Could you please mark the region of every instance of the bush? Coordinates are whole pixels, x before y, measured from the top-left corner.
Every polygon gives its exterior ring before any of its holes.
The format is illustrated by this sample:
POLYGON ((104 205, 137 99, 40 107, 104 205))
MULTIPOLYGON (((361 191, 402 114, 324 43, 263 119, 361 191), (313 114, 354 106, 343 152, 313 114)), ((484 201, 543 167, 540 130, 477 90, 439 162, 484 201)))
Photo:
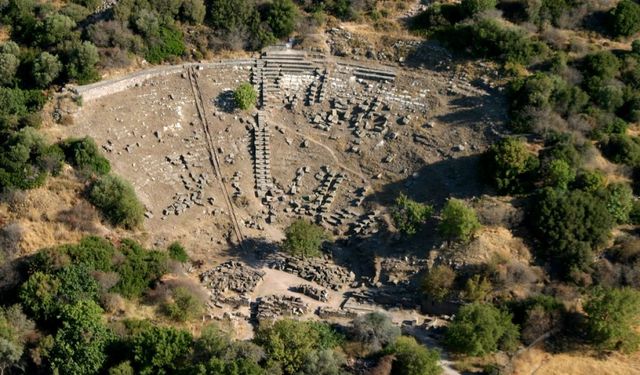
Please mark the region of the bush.
POLYGON ((136 297, 141 295, 151 284, 167 272, 168 265, 166 253, 155 251, 148 251, 143 248, 136 242, 129 240, 124 240, 119 249, 125 259, 114 267, 115 271, 120 275, 120 280, 113 290, 127 297, 136 297))
POLYGON ((238 87, 234 92, 234 97, 235 105, 242 110, 247 110, 252 108, 256 105, 257 97, 257 92, 250 83, 241 83, 238 87))
POLYGON ((267 367, 280 366, 285 374, 297 374, 302 368, 307 360, 316 350, 333 349, 329 347, 323 347, 320 332, 311 322, 304 322, 285 319, 277 321, 268 327, 262 327, 256 335, 255 342, 260 345, 265 349, 267 356, 267 367))
POLYGON ((172 259, 182 263, 185 263, 189 261, 189 257, 184 248, 179 242, 173 242, 168 248, 169 257, 172 259))
POLYGON ((40 90, 23 90, 16 88, 12 88, 0 87, 0 130, 13 129, 29 125, 29 117, 33 114, 41 111, 47 99, 40 90))
POLYGON ((445 265, 439 265, 431 268, 425 276, 423 282, 423 290, 427 296, 438 302, 444 301, 451 292, 456 276, 455 272, 449 267, 445 265))
POLYGON ((64 153, 67 162, 75 167, 92 174, 103 175, 109 173, 111 169, 109 161, 101 155, 99 150, 92 138, 86 137, 81 139, 77 138, 68 139, 60 143, 60 146, 64 153))
POLYGON ((625 224, 629 222, 629 216, 633 207, 633 193, 631 188, 628 184, 622 183, 611 183, 607 188, 607 207, 610 213, 618 224, 625 224))
POLYGON ((99 55, 96 46, 91 43, 86 41, 81 43, 76 41, 65 44, 64 57, 63 61, 67 80, 76 80, 80 84, 87 84, 99 80, 100 77, 95 65, 99 62, 99 55))
POLYGON ((584 309, 588 317, 587 323, 589 338, 601 348, 626 351, 636 350, 640 345, 640 334, 636 331, 640 317, 640 293, 630 288, 616 288, 608 289, 596 288, 590 292, 584 309))
POLYGON ((132 186, 117 176, 107 175, 101 178, 92 185, 89 191, 88 197, 90 202, 100 210, 104 215, 113 225, 120 226, 131 229, 139 227, 143 223, 144 208, 137 198, 132 186))
POLYGON ((475 303, 463 306, 456 315, 453 321, 448 327, 446 335, 446 343, 452 350, 473 356, 478 356, 493 353, 499 349, 506 350, 513 350, 517 346, 518 332, 518 327, 511 322, 511 316, 507 313, 501 311, 492 305, 488 304, 475 303))
POLYGON ((611 30, 614 35, 628 37, 640 31, 640 5, 636 2, 632 0, 621 0, 611 12, 611 30))
POLYGON ((433 211, 433 207, 429 205, 417 202, 409 198, 405 194, 401 193, 396 199, 392 212, 392 215, 395 225, 400 231, 406 235, 411 236, 417 233, 421 229, 420 227, 430 218, 433 211))
POLYGON ((542 252, 560 265, 566 274, 573 267, 583 269, 593 261, 594 249, 606 242, 613 224, 613 219, 603 199, 599 196, 581 191, 561 192, 550 189, 544 189, 534 201, 534 205, 531 215, 531 226, 535 231, 540 244, 542 252))
POLYGON ((568 188, 569 184, 573 182, 576 176, 575 170, 563 159, 553 159, 543 165, 541 169, 542 179, 544 186, 565 190, 568 188))
POLYGON ((6 371, 10 372, 14 366, 18 366, 25 350, 25 345, 28 341, 29 335, 32 335, 35 327, 34 323, 26 317, 19 305, 14 305, 6 308, 0 308, 0 341, 2 344, 0 351, 0 372, 6 371))
POLYGON ((400 328, 395 325, 387 315, 377 312, 362 315, 353 320, 349 329, 349 337, 353 340, 362 343, 369 351, 374 352, 378 351, 389 345, 393 345, 400 335, 400 328))
POLYGON ((395 356, 395 361, 393 362, 392 369, 393 374, 404 375, 440 375, 443 371, 439 363, 440 356, 436 350, 431 350, 420 344, 412 337, 403 336, 398 338, 391 351, 395 356))
POLYGON ((174 27, 160 27, 158 34, 158 38, 153 40, 149 47, 147 52, 145 55, 145 59, 151 63, 156 64, 166 60, 171 57, 178 57, 183 55, 186 51, 183 38, 182 32, 178 29, 174 27))
POLYGON ((164 304, 164 311, 168 317, 177 322, 184 322, 200 316, 204 310, 204 303, 195 295, 187 289, 183 287, 177 287, 172 292, 172 301, 164 304))
POLYGON ((612 134, 599 145, 605 157, 616 163, 629 165, 630 166, 635 166, 640 165, 640 139, 637 137, 631 137, 625 134, 612 134))
POLYGON ((0 84, 5 85, 9 85, 17 79, 16 75, 20 62, 19 58, 12 54, 4 53, 0 53, 0 84))
POLYGON ((55 340, 49 358, 53 373, 68 374, 83 374, 98 373, 107 359, 106 348, 111 339, 111 334, 102 321, 102 310, 95 302, 84 300, 74 304, 64 305, 61 310, 61 317, 62 325, 55 335, 55 340))
POLYGON ((303 365, 302 366, 300 374, 331 375, 343 375, 346 373, 342 370, 342 366, 347 362, 345 356, 341 353, 335 350, 327 349, 317 350, 312 352, 306 357, 303 365))
POLYGON ((45 88, 47 87, 58 78, 62 70, 62 65, 57 56, 50 54, 47 52, 43 52, 34 60, 32 73, 34 81, 38 87, 45 88))
POLYGON ((504 194, 515 193, 521 193, 530 182, 531 177, 530 174, 537 169, 538 160, 532 153, 527 150, 525 141, 515 138, 504 138, 492 146, 486 153, 484 157, 488 176, 499 192, 504 194))
POLYGON ((316 257, 321 255, 321 245, 328 238, 323 228, 317 225, 302 219, 300 219, 293 222, 285 231, 285 235, 286 237, 282 244, 282 250, 294 256, 305 257, 316 257))
POLYGON ((189 332, 169 327, 149 326, 143 328, 133 336, 131 344, 133 355, 133 363, 139 374, 144 375, 174 373, 185 365, 186 359, 192 345, 193 339, 189 332))
POLYGON ((475 56, 491 58, 511 63, 527 65, 535 58, 542 58, 546 53, 546 47, 542 44, 531 40, 519 29, 505 28, 494 20, 485 19, 474 23, 470 23, 458 24, 451 28, 439 33, 439 38, 455 48, 462 50, 469 50, 475 56))
POLYGON ((41 186, 45 181, 48 173, 57 173, 60 169, 60 162, 62 158, 57 149, 46 144, 43 138, 35 129, 29 128, 25 128, 17 132, 0 134, 6 136, 5 140, 0 140, 0 190, 7 189, 31 189, 41 186))
POLYGON ((466 205, 464 201, 458 199, 451 198, 446 203, 441 213, 439 228, 440 234, 449 240, 458 240, 464 242, 468 242, 475 233, 481 226, 474 210, 466 205))

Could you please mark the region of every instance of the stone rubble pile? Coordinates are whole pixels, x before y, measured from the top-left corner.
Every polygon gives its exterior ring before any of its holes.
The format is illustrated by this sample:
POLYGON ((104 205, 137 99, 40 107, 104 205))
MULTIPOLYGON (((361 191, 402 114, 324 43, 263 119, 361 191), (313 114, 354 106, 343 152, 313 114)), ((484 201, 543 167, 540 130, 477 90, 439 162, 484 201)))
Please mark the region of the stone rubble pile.
POLYGON ((328 292, 324 289, 320 289, 308 284, 301 284, 293 287, 292 288, 293 291, 304 295, 314 299, 321 302, 328 302, 328 292))
POLYGON ((300 297, 281 295, 272 295, 270 296, 266 296, 259 299, 258 298, 255 316, 258 321, 261 321, 267 319, 273 319, 284 316, 300 316, 306 314, 308 310, 308 305, 302 301, 300 297))
POLYGON ((245 305, 249 302, 247 298, 243 296, 241 300, 237 300, 233 298, 230 299, 225 296, 225 293, 232 292, 242 295, 245 295, 252 292, 263 279, 264 273, 248 266, 243 263, 235 261, 227 261, 210 270, 204 272, 200 274, 200 281, 210 290, 211 300, 217 306, 222 303, 238 304, 245 305))
POLYGON ((294 274, 308 281, 314 282, 323 287, 335 290, 340 290, 343 286, 351 284, 355 279, 354 273, 327 260, 321 259, 303 259, 291 257, 281 254, 274 254, 268 261, 269 267, 275 269, 294 274))

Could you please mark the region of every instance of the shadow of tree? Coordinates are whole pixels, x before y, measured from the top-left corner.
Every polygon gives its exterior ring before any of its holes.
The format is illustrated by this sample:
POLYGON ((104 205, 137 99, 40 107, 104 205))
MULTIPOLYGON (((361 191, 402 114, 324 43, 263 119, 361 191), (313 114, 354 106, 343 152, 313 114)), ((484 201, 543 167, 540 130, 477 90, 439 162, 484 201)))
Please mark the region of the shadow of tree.
POLYGON ((231 113, 235 110, 235 106, 234 93, 232 90, 227 90, 220 93, 214 100, 214 104, 218 109, 227 113, 231 113))

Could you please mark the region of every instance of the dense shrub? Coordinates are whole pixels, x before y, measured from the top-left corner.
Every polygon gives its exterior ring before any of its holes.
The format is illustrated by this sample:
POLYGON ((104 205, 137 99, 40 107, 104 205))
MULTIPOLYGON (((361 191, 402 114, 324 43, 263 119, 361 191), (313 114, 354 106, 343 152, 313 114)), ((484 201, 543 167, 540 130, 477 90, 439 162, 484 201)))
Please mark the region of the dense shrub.
POLYGON ((640 4, 633 0, 621 0, 611 12, 611 30, 614 35, 619 36, 630 36, 640 31, 640 4))
POLYGON ((167 257, 166 253, 155 251, 147 251, 138 244, 130 240, 125 240, 118 250, 124 257, 123 261, 114 266, 114 270, 120 275, 120 279, 113 290, 127 297, 136 297, 141 295, 149 286, 161 276, 167 272, 167 257))
POLYGON ((12 129, 32 125, 38 126, 40 122, 34 123, 31 118, 33 114, 39 112, 45 104, 46 99, 42 92, 37 90, 24 90, 16 88, 12 88, 0 87, 0 130, 7 129, 12 129))
POLYGON ((144 212, 144 208, 137 198, 132 186, 117 176, 107 175, 99 179, 90 187, 88 195, 89 201, 95 206, 102 211, 104 215, 113 225, 122 226, 126 228, 137 228, 142 224, 144 212))
POLYGON ((400 335, 400 328, 395 325, 387 315, 375 312, 360 316, 353 320, 349 329, 349 337, 354 340, 361 343, 370 351, 374 352, 383 349, 385 346, 394 344, 400 335))
POLYGON ((444 301, 446 297, 450 295, 456 276, 455 272, 449 267, 445 265, 438 265, 431 268, 424 277, 423 284, 423 290, 427 296, 438 302, 444 301))
POLYGON ((179 242, 173 242, 168 248, 168 253, 170 258, 179 262, 184 263, 188 261, 189 257, 184 248, 179 242))
POLYGON ((577 190, 568 192, 562 192, 550 189, 544 189, 535 199, 531 213, 531 227, 535 230, 542 252, 562 266, 565 272, 574 267, 579 269, 587 266, 593 261, 594 251, 606 241, 614 221, 603 199, 596 195, 577 190))
POLYGON ((250 83, 242 83, 234 92, 234 97, 235 105, 242 110, 247 110, 252 108, 256 105, 257 97, 257 92, 250 83))
POLYGON ((62 71, 62 65, 56 55, 53 55, 47 52, 43 52, 33 61, 33 69, 32 73, 34 81, 36 85, 43 88, 47 87, 56 80, 62 71))
POLYGON ((640 317, 640 293, 630 288, 617 288, 609 289, 595 288, 589 295, 584 309, 588 317, 587 326, 590 339, 602 348, 629 351, 636 350, 640 345, 640 334, 636 331, 640 317))
POLYGON ((431 350, 420 344, 412 337, 403 336, 398 338, 390 351, 394 353, 395 359, 392 366, 392 373, 402 375, 439 375, 443 371, 439 363, 440 356, 436 350, 431 350))
POLYGON ((193 293, 186 288, 182 287, 177 287, 172 292, 172 300, 164 304, 164 311, 168 317, 177 322, 184 322, 193 318, 195 318, 202 314, 204 310, 204 303, 193 293))
POLYGON ((461 50, 468 50, 475 56, 486 57, 513 63, 524 64, 529 64, 535 58, 540 58, 546 54, 545 46, 529 39, 523 32, 518 29, 506 28, 494 20, 485 19, 474 23, 457 24, 452 28, 446 31, 440 33, 440 38, 454 47, 461 50))
POLYGON ((484 159, 485 169, 488 171, 487 176, 495 186, 499 192, 504 194, 524 192, 532 179, 531 173, 536 170, 538 165, 538 160, 535 155, 528 151, 525 142, 516 138, 505 138, 494 144, 485 154, 484 159))
POLYGON ((49 146, 35 129, 31 128, 25 128, 19 131, 10 133, 0 133, 0 136, 6 136, 5 140, 0 140, 0 190, 9 189, 30 189, 41 186, 45 182, 46 176, 50 173, 55 174, 59 172, 61 165, 62 155, 56 147, 49 146))
POLYGON ((34 332, 35 325, 22 311, 20 305, 14 305, 6 308, 0 308, 0 341, 2 344, 0 350, 0 372, 11 372, 12 368, 19 366, 23 355, 30 337, 34 332))
POLYGON ((606 201, 609 212, 618 224, 624 224, 629 222, 629 216, 633 207, 633 193, 631 188, 628 184, 622 183, 613 183, 608 185, 606 189, 607 197, 606 201))
POLYGON ((189 332, 169 327, 148 326, 143 328, 132 337, 131 344, 133 355, 133 364, 139 374, 144 375, 174 373, 183 366, 192 346, 193 338, 189 332))
POLYGON ((276 365, 280 366, 285 374, 295 374, 302 369, 306 361, 312 353, 319 350, 332 349, 336 342, 332 340, 321 340, 321 334, 322 330, 318 330, 317 324, 284 319, 277 321, 270 326, 261 328, 256 335, 255 342, 263 347, 267 355, 268 367, 276 365))
POLYGON ((297 6, 290 0, 275 0, 268 6, 267 15, 267 22, 276 38, 284 38, 290 35, 294 30, 297 14, 297 6))
POLYGON ((282 250, 294 256, 307 257, 315 257, 321 255, 321 245, 328 238, 323 228, 306 220, 300 219, 293 222, 285 231, 285 239, 282 244, 282 250))
POLYGON ((462 307, 455 317, 453 321, 448 327, 446 335, 446 343, 452 350, 473 356, 485 355, 497 351, 498 349, 509 350, 515 349, 519 335, 517 326, 512 323, 510 315, 489 304, 474 303, 462 307))
POLYGON ((84 138, 74 138, 68 139, 60 143, 60 146, 64 153, 67 162, 80 170, 93 174, 103 175, 109 173, 111 169, 109 161, 104 157, 101 154, 97 146, 92 138, 86 137, 84 138))
POLYGON ((84 300, 73 304, 63 305, 59 319, 63 322, 56 334, 49 358, 50 363, 53 373, 68 374, 82 374, 97 373, 102 367, 107 357, 106 348, 111 340, 111 335, 107 328, 102 321, 102 309, 91 300, 84 300))
POLYGON ((466 205, 464 201, 454 198, 450 198, 446 203, 441 213, 439 228, 441 235, 450 241, 455 240, 464 242, 468 242, 481 226, 474 210, 466 205))
POLYGON ((171 57, 177 57, 182 56, 185 52, 185 47, 182 33, 179 29, 172 27, 161 27, 158 32, 158 37, 154 38, 154 42, 148 47, 148 51, 145 55, 146 60, 155 64, 159 63, 171 57))
POLYGON ((629 165, 630 166, 635 166, 640 165, 640 139, 637 137, 631 137, 625 134, 613 134, 600 143, 600 147, 605 157, 616 163, 629 165))
POLYGON ((410 236, 414 235, 420 230, 422 225, 430 218, 433 211, 433 207, 429 205, 418 202, 411 199, 403 193, 400 193, 396 199, 395 204, 392 210, 392 216, 396 227, 404 234, 410 236))

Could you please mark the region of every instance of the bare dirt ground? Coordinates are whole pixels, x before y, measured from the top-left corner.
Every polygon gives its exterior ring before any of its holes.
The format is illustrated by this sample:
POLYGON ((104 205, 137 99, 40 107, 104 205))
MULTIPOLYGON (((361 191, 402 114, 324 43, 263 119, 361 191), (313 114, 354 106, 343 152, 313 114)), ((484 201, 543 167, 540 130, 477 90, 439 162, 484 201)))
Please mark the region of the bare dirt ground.
MULTIPOLYGON (((475 172, 475 164, 451 163, 453 171, 444 166, 452 161, 470 159, 484 150, 495 136, 492 131, 504 118, 499 93, 480 83, 472 82, 453 71, 398 69, 395 82, 389 83, 351 79, 348 67, 331 65, 334 70, 327 74, 326 101, 312 106, 303 105, 308 86, 316 77, 282 77, 280 92, 263 114, 271 130, 271 172, 276 188, 284 193, 288 192, 299 168, 309 167, 295 194, 280 194, 270 208, 276 211, 276 220, 268 225, 265 220, 269 210, 255 194, 251 130, 256 121, 254 113, 229 111, 230 93, 242 82, 250 81, 252 72, 249 66, 232 66, 198 71, 197 81, 203 100, 211 137, 220 163, 222 182, 233 196, 233 207, 245 238, 263 237, 275 242, 281 238, 281 230, 294 218, 301 215, 287 209, 291 201, 302 202, 315 196, 327 166, 334 173, 342 171, 346 176, 330 208, 336 212, 350 207, 358 189, 367 189, 369 195, 390 190, 413 190, 407 180, 424 178, 442 182, 431 191, 418 191, 415 195, 438 198, 455 192, 450 185, 451 172, 460 183, 475 172), (382 133, 370 128, 355 138, 349 115, 360 104, 373 103, 376 97, 380 103, 368 126, 385 120, 387 129, 382 133), (310 122, 316 116, 327 117, 337 99, 344 103, 347 112, 329 129, 321 129, 310 122), (442 163, 443 169, 426 176, 421 176, 421 169, 442 163), (293 96, 302 102, 292 109, 289 101, 293 96)), ((210 262, 222 259, 232 239, 229 212, 209 161, 207 144, 189 80, 178 74, 148 80, 137 87, 85 103, 75 115, 75 126, 54 126, 47 131, 54 138, 90 135, 103 148, 115 171, 131 182, 148 211, 145 226, 151 245, 164 245, 179 239, 191 249, 195 258, 210 262), (175 214, 175 204, 195 192, 199 203, 182 208, 175 214)), ((362 215, 377 208, 374 200, 366 207, 352 207, 355 215, 362 215)), ((338 237, 346 232, 353 221, 331 228, 338 237)), ((466 186, 467 193, 473 194, 474 187, 466 186)))

